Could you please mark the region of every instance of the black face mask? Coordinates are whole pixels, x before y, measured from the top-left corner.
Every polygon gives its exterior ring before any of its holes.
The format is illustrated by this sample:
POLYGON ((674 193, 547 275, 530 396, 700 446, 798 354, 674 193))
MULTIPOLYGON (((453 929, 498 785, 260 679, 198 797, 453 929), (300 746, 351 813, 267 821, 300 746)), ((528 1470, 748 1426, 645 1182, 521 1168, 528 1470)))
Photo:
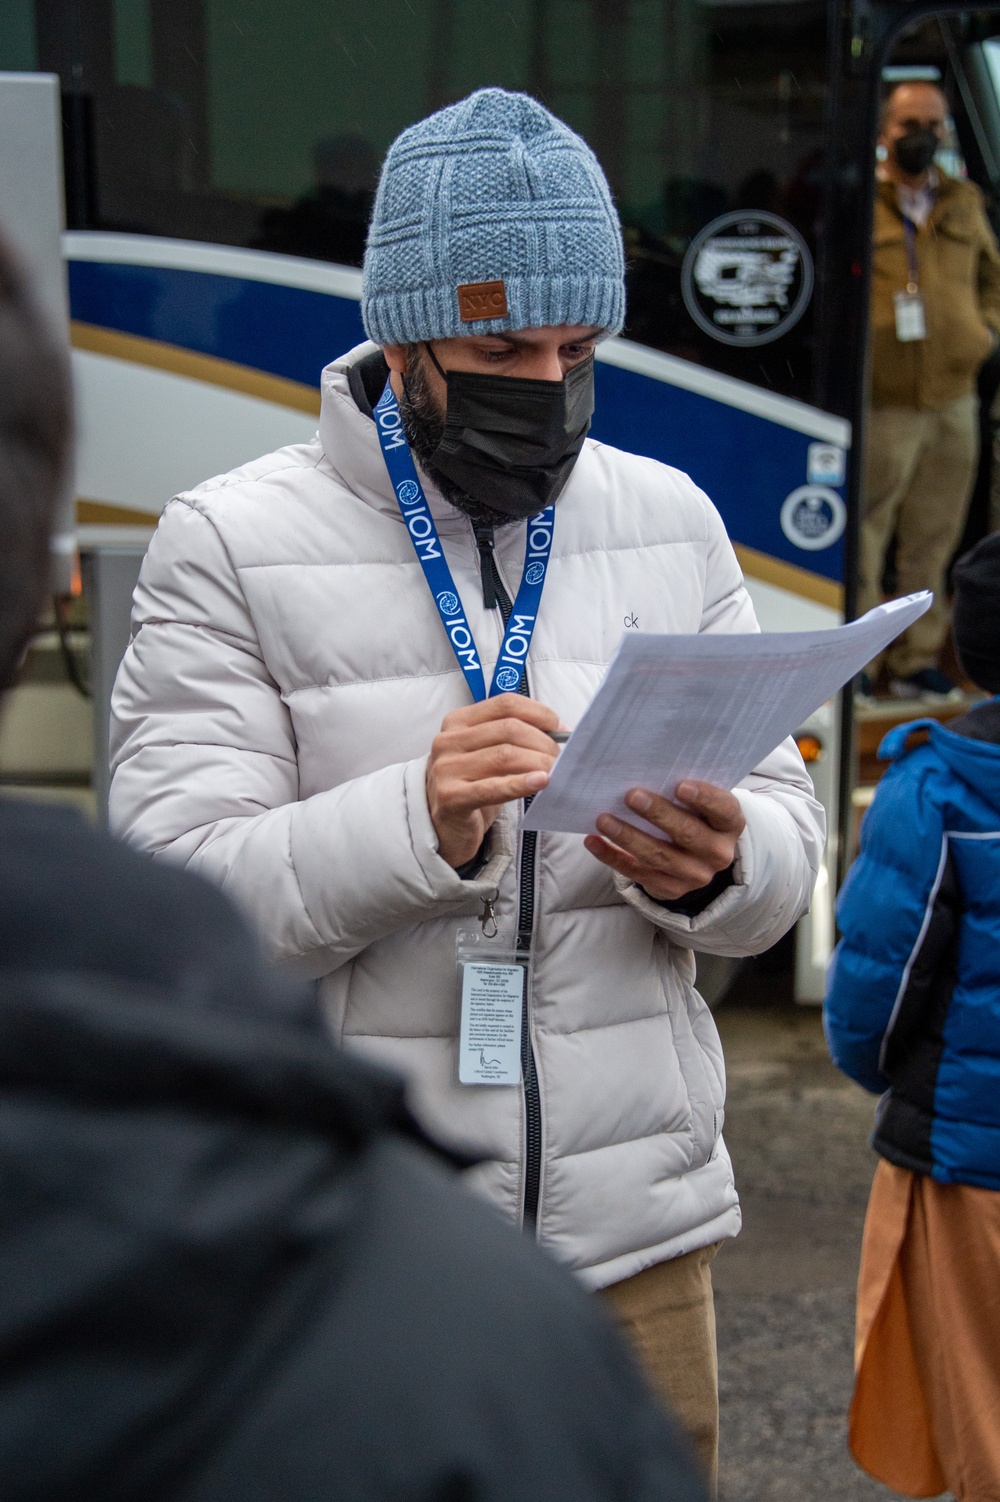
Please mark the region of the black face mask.
POLYGON ((929 167, 940 144, 936 132, 928 128, 924 129, 911 130, 896 140, 893 150, 898 165, 904 173, 915 176, 923 173, 929 167))
POLYGON ((532 518, 558 497, 568 480, 589 429, 594 406, 593 355, 572 368, 560 382, 453 371, 444 373, 428 345, 428 352, 447 384, 447 403, 443 434, 429 457, 429 467, 486 508, 512 520, 532 518))

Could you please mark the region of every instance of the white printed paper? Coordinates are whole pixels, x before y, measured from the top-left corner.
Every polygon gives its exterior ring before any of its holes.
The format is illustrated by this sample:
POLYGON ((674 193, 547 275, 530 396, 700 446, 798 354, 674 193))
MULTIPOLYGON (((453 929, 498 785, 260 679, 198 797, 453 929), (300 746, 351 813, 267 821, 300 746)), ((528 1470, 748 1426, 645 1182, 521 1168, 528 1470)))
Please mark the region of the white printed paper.
POLYGON ((930 607, 932 595, 927 591, 883 604, 851 624, 827 630, 794 633, 666 635, 626 631, 598 691, 558 757, 548 786, 536 795, 523 821, 526 829, 592 833, 602 811, 637 822, 622 800, 629 789, 639 786, 670 797, 681 780, 689 778, 732 789, 809 716, 930 607))
POLYGON ((521 1077, 521 1034, 525 971, 524 966, 483 962, 464 962, 462 968, 459 1079, 461 1083, 473 1085, 496 1085, 519 1084, 521 1077))

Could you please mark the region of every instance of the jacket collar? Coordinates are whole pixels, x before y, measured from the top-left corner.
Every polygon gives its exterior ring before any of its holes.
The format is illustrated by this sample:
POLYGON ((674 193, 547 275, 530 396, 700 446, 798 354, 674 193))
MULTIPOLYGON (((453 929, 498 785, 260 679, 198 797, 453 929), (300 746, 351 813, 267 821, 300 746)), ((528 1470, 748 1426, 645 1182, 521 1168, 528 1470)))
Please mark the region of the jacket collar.
MULTIPOLYGON (((348 490, 374 509, 402 521, 385 465, 374 422, 360 410, 351 392, 347 373, 350 367, 373 353, 378 347, 367 340, 327 366, 321 375, 321 406, 319 433, 326 468, 348 490)), ((420 477, 434 521, 443 535, 468 535, 471 543, 471 527, 466 518, 445 500, 431 480, 421 470, 420 477)))
MULTIPOLYGON (((952 209, 961 186, 958 180, 950 177, 938 169, 937 174, 936 200, 924 227, 938 225, 952 209)), ((885 210, 889 212, 902 233, 903 217, 899 205, 894 183, 888 180, 878 179, 876 187, 876 200, 885 210)))

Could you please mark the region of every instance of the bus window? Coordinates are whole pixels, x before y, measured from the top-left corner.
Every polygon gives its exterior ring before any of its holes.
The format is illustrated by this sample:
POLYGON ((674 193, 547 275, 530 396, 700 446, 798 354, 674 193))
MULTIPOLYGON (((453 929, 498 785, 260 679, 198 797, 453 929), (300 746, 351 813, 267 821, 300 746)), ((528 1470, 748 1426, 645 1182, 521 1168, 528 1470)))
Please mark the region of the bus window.
POLYGON ((70 225, 257 248, 358 266, 379 163, 388 144, 405 125, 485 84, 529 90, 586 137, 608 173, 622 216, 630 259, 629 338, 809 403, 817 401, 814 343, 815 262, 823 183, 824 116, 828 74, 826 6, 819 0, 742 4, 700 0, 360 0, 348 7, 310 0, 7 0, 0 29, 0 68, 47 68, 62 76, 70 128, 70 225))

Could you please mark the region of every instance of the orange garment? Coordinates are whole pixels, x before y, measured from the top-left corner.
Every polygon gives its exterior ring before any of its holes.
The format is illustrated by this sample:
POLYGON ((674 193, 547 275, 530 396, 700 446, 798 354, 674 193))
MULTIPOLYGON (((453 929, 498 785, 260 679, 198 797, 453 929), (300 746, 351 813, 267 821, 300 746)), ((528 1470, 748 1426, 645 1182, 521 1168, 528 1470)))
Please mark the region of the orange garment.
POLYGON ((849 1444, 858 1463, 870 1474, 898 1492, 914 1497, 932 1497, 950 1488, 959 1502, 1000 1502, 1000 1193, 964 1185, 946 1185, 880 1161, 875 1175, 866 1218, 858 1286, 855 1389, 849 1419, 849 1444))

